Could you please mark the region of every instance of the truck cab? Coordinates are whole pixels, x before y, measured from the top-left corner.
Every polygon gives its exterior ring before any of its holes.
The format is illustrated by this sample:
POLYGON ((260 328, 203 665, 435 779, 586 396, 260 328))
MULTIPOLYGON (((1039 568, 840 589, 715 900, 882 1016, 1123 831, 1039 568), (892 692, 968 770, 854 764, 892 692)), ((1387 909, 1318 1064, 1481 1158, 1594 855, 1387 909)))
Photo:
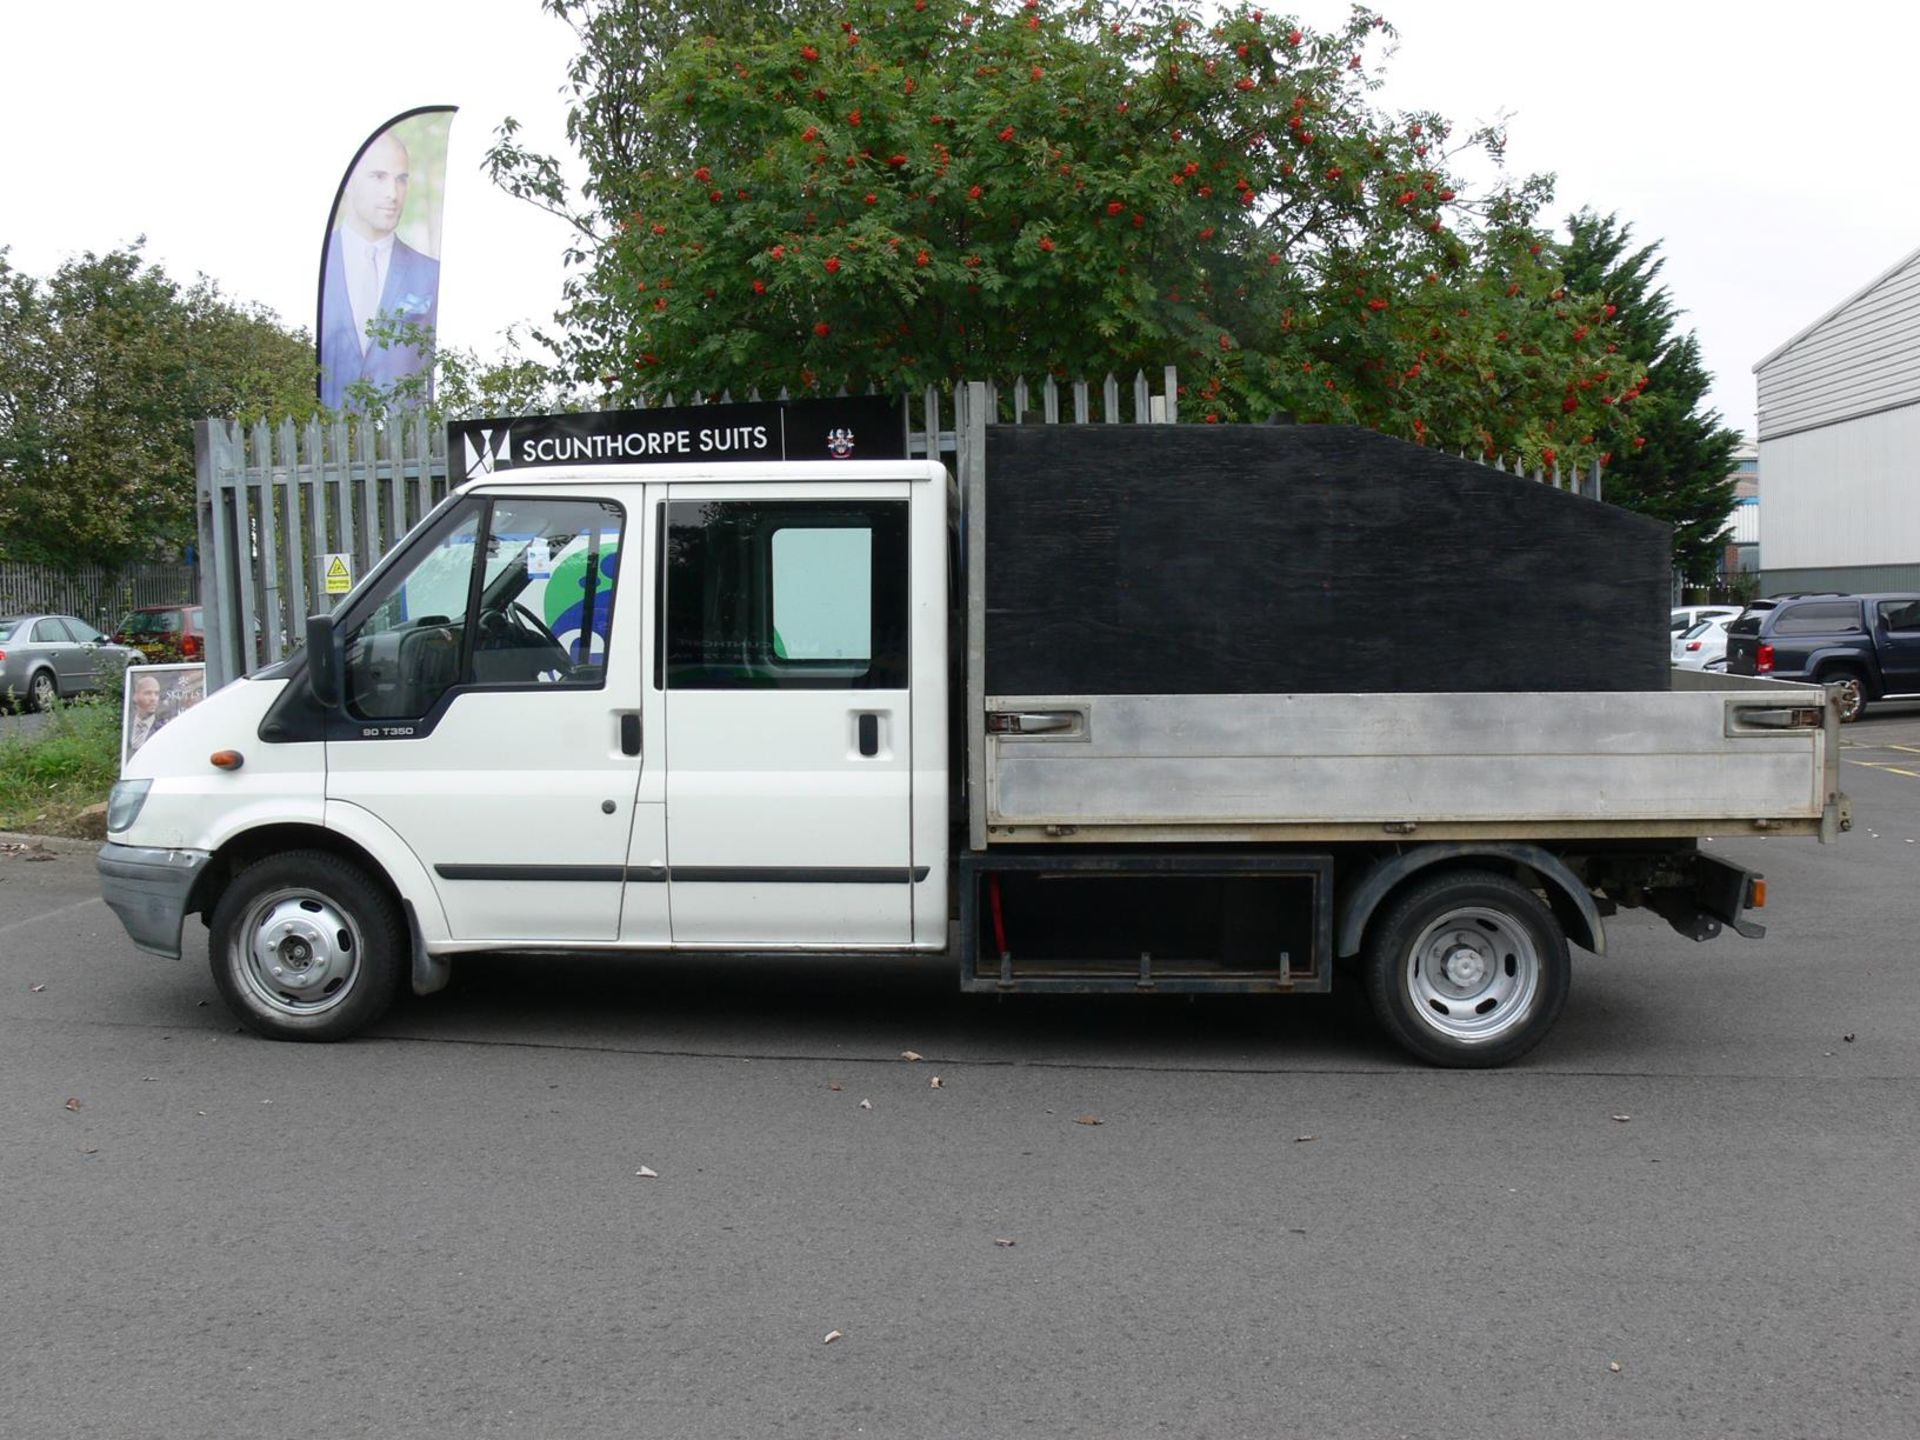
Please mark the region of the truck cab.
MULTIPOLYGON (((453 493, 333 614, 316 618, 305 654, 220 691, 142 751, 128 770, 111 830, 115 866, 221 894, 211 919, 222 989, 255 1028, 316 1037, 359 1027, 369 995, 392 984, 363 972, 389 923, 403 927, 391 949, 432 969, 460 951, 484 949, 944 949, 948 930, 947 482, 942 466, 906 460, 652 467, 644 476, 591 468, 508 472, 453 493), (300 851, 323 853, 391 892, 349 926, 346 903, 292 880, 300 851)), ((179 954, 179 911, 129 923, 139 944, 179 954)))

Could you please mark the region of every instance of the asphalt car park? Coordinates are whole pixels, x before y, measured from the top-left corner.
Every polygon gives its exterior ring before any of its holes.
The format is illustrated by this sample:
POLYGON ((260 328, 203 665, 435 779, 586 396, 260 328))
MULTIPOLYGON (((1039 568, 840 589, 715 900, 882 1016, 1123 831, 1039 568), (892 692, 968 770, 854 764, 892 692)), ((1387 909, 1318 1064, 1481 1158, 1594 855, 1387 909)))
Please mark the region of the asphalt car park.
POLYGON ((467 963, 445 995, 403 1003, 366 1040, 335 1046, 279 1045, 236 1032, 196 945, 180 963, 139 955, 102 904, 84 845, 0 851, 0 1076, 11 1354, 0 1431, 23 1435, 1113 1435, 1908 1436, 1918 1403, 1912 1336, 1920 1322, 1920 966, 1920 713, 1876 710, 1845 732, 1842 768, 1856 823, 1836 844, 1716 836, 1710 843, 1769 878, 1768 937, 1691 943, 1640 913, 1613 920, 1606 959, 1581 955, 1564 1019, 1539 1051, 1502 1072, 1437 1073, 1392 1050, 1354 992, 1265 1003, 1056 997, 998 1002, 957 995, 946 963, 693 956, 634 962, 511 956, 467 963))

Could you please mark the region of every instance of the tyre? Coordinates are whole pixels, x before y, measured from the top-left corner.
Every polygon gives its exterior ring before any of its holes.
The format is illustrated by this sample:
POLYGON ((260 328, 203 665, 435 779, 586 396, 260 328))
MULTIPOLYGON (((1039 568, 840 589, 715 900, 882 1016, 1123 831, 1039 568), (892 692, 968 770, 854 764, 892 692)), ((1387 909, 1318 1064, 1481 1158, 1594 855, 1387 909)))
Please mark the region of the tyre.
POLYGON ((213 911, 210 929, 210 958, 213 978, 225 1001, 246 1027, 271 1038, 330 1042, 354 1035, 383 1014, 399 992, 411 955, 397 902, 360 867, 329 852, 309 850, 275 855, 237 873, 213 911))
POLYGON ((1842 723, 1852 723, 1861 718, 1867 706, 1867 688, 1864 676, 1856 670, 1842 668, 1823 671, 1818 682, 1827 687, 1841 690, 1839 717, 1842 723))
POLYGON ((58 703, 60 696, 56 677, 50 670, 37 670, 30 678, 27 689, 27 704, 29 709, 43 713, 52 710, 58 703))
POLYGON ((1542 899, 1513 879, 1487 871, 1459 871, 1415 881, 1394 897, 1370 928, 1366 964, 1369 999, 1380 1024, 1401 1047, 1436 1065, 1467 1068, 1500 1066, 1531 1050, 1550 1030, 1563 1008, 1570 986, 1570 960, 1564 932, 1542 899))

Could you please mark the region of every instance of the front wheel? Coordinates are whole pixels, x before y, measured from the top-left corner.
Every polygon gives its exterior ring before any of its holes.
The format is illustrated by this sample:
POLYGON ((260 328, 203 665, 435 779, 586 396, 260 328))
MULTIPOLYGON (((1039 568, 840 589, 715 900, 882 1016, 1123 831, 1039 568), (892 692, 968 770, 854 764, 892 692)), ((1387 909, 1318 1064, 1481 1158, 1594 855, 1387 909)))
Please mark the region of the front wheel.
POLYGON ((405 927, 394 900, 357 865, 325 851, 296 851, 270 857, 239 872, 216 905, 211 921, 210 956, 213 979, 230 1008, 246 1027, 271 1038, 328 1041, 350 1037, 381 1016, 397 995, 409 956, 405 927))
POLYGON ((1485 871, 1443 873, 1412 884, 1396 897, 1371 929, 1366 964, 1369 998, 1382 1027, 1406 1050, 1437 1065, 1466 1068, 1503 1065, 1532 1049, 1554 1025, 1569 992, 1571 967, 1566 938, 1547 906, 1531 891, 1507 876, 1485 871))

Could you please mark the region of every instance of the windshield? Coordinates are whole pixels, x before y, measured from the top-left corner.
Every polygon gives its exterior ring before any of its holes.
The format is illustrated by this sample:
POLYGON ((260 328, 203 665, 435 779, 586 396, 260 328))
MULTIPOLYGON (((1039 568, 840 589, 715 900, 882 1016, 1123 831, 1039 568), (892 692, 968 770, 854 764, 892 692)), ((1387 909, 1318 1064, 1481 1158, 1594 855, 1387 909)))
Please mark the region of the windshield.
POLYGON ((23 617, 5 617, 0 619, 0 642, 12 639, 15 630, 21 626, 23 617))

